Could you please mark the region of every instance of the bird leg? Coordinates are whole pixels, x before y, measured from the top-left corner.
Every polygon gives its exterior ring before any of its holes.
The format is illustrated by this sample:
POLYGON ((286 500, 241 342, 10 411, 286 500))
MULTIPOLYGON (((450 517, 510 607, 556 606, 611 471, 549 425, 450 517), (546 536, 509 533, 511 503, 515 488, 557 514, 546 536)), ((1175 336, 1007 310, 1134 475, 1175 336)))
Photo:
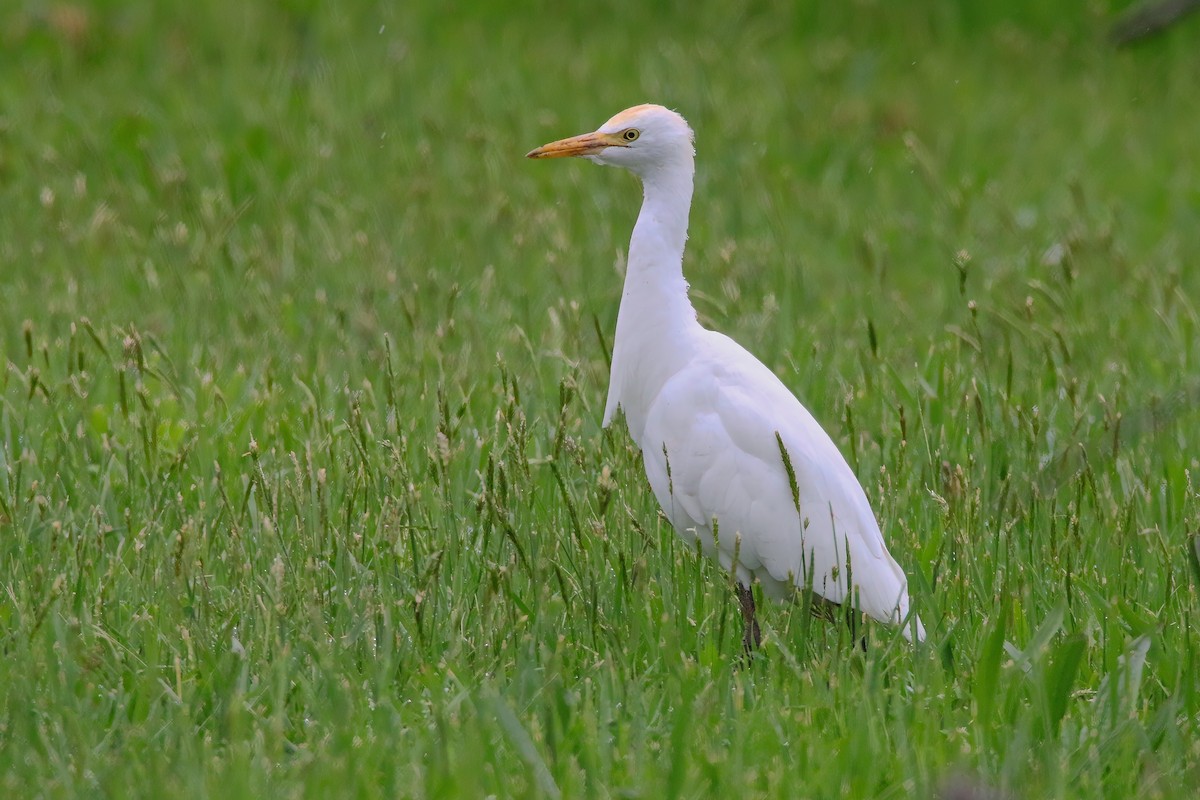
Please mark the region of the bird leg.
POLYGON ((735 585, 741 609, 744 624, 743 647, 747 656, 751 655, 761 644, 761 634, 755 612, 755 604, 752 587, 737 582, 735 585))
POLYGON ((844 607, 846 624, 849 630, 850 638, 853 643, 856 640, 861 649, 864 653, 868 651, 866 634, 863 630, 860 635, 861 613, 851 605, 847 603, 844 607))
POLYGON ((856 642, 863 652, 868 652, 866 630, 860 630, 862 623, 862 613, 850 603, 836 603, 821 597, 813 593, 811 597, 811 616, 837 623, 839 615, 847 627, 851 642, 856 642))

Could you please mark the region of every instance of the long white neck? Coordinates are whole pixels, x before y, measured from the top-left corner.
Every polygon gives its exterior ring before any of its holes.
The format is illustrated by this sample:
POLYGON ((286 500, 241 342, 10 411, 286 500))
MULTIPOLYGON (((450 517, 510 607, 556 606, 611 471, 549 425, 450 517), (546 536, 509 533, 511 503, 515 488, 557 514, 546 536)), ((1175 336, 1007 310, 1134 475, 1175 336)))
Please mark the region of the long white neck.
POLYGON ((618 316, 609 392, 603 424, 608 425, 619 405, 623 408, 634 440, 640 443, 647 405, 690 354, 691 334, 699 327, 688 295, 682 265, 693 188, 694 158, 690 148, 642 175, 644 199, 631 239, 623 294, 618 316), (625 380, 635 374, 636 380, 625 380))

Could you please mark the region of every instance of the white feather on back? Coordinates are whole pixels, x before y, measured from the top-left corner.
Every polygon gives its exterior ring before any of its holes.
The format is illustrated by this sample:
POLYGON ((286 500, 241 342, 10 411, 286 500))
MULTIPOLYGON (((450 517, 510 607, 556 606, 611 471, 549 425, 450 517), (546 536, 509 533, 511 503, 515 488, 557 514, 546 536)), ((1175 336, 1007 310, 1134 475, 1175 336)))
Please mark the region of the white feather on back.
POLYGON ((832 602, 844 603, 853 590, 859 609, 876 618, 898 622, 908 613, 907 579, 888 551, 861 485, 828 435, 775 375, 732 340, 719 333, 701 329, 692 359, 669 380, 647 407, 645 430, 640 443, 652 489, 674 527, 689 541, 699 538, 703 550, 748 584, 753 575, 773 597, 786 596, 793 588, 808 588, 832 602), (780 449, 781 440, 788 454, 800 499, 797 505, 780 449))

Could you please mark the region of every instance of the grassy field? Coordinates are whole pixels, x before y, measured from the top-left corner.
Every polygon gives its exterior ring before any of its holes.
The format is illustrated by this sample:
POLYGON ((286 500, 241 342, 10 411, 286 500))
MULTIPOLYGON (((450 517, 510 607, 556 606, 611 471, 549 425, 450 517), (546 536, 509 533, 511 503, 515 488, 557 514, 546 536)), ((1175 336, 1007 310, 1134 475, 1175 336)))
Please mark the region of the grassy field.
POLYGON ((929 797, 990 786, 1012 797, 1196 797, 1200 785, 1200 148, 1200 19, 1127 51, 1104 42, 1112 4, 838 4, 789 11, 754 2, 536 4, 518 16, 505 3, 16 2, 0 9, 0 779, 6 797, 929 797), (696 128, 699 171, 687 270, 702 320, 737 337, 783 377, 835 437, 866 486, 931 637, 914 651, 886 627, 869 627, 866 653, 843 627, 780 605, 765 608, 762 658, 739 663, 740 619, 727 576, 686 549, 660 517, 625 430, 600 430, 625 245, 640 198, 633 178, 587 164, 525 162, 531 146, 593 128, 619 109, 648 99, 680 109, 696 128))

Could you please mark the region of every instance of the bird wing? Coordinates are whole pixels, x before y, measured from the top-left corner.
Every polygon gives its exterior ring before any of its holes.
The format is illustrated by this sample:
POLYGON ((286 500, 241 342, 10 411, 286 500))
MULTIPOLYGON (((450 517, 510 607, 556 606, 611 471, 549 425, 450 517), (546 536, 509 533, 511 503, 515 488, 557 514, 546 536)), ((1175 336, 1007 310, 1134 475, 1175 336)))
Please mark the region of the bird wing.
POLYGON ((718 333, 703 330, 704 340, 691 361, 665 384, 648 411, 642 445, 648 477, 664 512, 686 540, 699 539, 702 548, 748 584, 750 575, 757 576, 771 594, 782 594, 796 586, 807 586, 832 602, 844 602, 852 585, 860 609, 879 619, 897 621, 907 612, 906 577, 888 552, 868 501, 856 477, 828 435, 777 377, 734 341, 718 333), (794 477, 794 487, 781 451, 781 443, 794 477))

